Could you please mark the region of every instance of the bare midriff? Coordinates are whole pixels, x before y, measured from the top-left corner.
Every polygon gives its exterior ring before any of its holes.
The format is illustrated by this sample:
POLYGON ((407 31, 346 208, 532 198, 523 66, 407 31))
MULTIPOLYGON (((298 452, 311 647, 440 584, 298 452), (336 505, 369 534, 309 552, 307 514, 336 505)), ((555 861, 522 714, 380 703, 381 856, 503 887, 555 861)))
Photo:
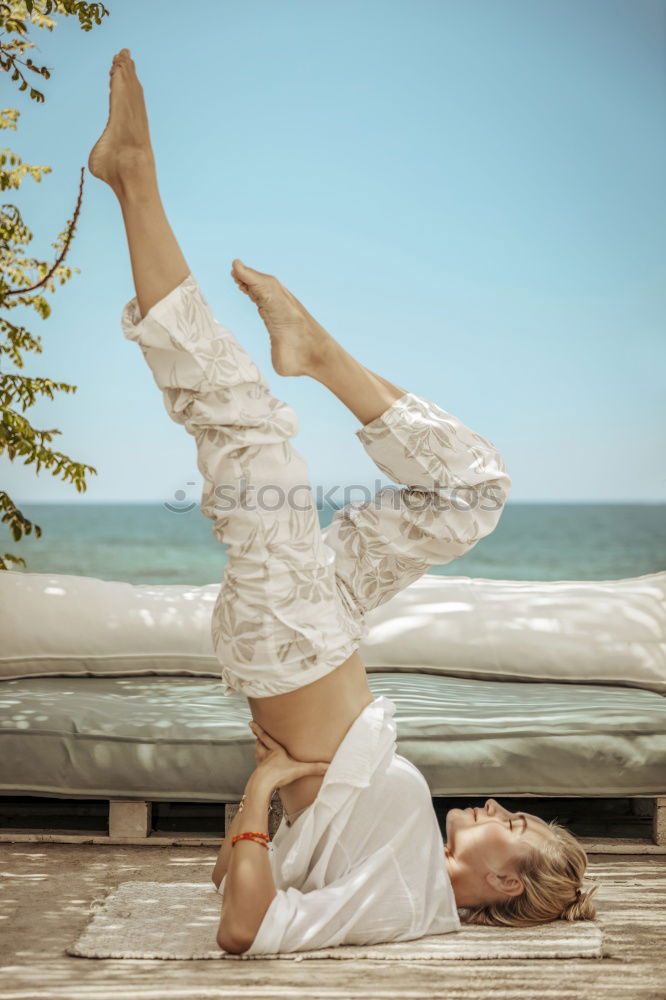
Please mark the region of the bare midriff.
MULTIPOLYGON (((360 656, 356 652, 344 662, 328 674, 314 682, 290 692, 269 697, 248 699, 253 718, 294 758, 305 761, 331 761, 348 730, 366 706, 372 702, 374 697, 368 685, 366 671, 360 656)), ((286 811, 293 813, 311 804, 316 797, 323 779, 319 777, 306 777, 279 790, 286 811)))

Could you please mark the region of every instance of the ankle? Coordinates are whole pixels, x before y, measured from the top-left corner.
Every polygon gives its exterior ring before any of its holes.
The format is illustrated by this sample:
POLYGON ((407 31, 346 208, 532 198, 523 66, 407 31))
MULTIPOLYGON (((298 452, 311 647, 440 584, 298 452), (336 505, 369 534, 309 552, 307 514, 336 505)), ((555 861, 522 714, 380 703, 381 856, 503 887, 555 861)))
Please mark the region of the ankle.
POLYGON ((344 360, 347 353, 331 334, 317 323, 316 338, 316 354, 311 360, 307 374, 311 377, 325 384, 328 377, 333 370, 337 369, 344 360))
POLYGON ((154 158, 151 150, 135 149, 129 149, 119 154, 111 186, 118 197, 122 201, 145 200, 157 193, 157 176, 154 158))

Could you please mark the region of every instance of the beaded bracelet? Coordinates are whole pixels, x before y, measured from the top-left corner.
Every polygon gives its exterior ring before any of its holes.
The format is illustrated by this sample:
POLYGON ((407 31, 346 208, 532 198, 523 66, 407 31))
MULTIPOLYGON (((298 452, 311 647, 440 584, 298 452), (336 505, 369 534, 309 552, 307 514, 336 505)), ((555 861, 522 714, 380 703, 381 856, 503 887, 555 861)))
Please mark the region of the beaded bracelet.
POLYGON ((244 832, 232 838, 235 840, 239 838, 248 837, 257 837, 268 842, 269 838, 268 834, 261 832, 244 832))
POLYGON ((246 832, 234 836, 232 839, 232 848, 238 841, 245 840, 250 840, 260 844, 268 850, 268 846, 269 838, 267 834, 256 832, 246 832))

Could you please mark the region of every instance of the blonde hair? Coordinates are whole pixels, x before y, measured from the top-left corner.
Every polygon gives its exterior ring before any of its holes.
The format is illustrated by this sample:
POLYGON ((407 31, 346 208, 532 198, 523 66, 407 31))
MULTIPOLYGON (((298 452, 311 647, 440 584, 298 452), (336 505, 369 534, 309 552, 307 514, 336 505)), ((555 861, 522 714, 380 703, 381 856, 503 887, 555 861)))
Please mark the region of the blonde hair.
POLYGON ((570 921, 596 918, 596 908, 591 898, 598 889, 596 885, 584 893, 580 890, 587 866, 587 855, 577 839, 554 820, 547 824, 555 837, 540 848, 533 847, 517 864, 516 870, 524 886, 524 892, 500 902, 473 907, 461 919, 463 923, 482 924, 500 926, 531 926, 561 919, 570 921))

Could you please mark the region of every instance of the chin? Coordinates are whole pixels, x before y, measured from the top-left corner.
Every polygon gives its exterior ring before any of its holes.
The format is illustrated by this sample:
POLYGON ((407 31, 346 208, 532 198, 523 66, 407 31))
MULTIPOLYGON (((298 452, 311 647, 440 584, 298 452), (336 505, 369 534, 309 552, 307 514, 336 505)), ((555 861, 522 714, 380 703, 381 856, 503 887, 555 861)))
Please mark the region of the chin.
POLYGON ((459 808, 456 807, 449 810, 447 814, 447 822, 451 822, 457 825, 462 825, 467 826, 474 825, 475 821, 475 815, 473 807, 459 808))
POLYGON ((451 848, 456 830, 462 828, 466 828, 474 824, 474 815, 470 808, 466 809, 456 808, 450 809, 447 813, 445 823, 447 845, 451 848))

